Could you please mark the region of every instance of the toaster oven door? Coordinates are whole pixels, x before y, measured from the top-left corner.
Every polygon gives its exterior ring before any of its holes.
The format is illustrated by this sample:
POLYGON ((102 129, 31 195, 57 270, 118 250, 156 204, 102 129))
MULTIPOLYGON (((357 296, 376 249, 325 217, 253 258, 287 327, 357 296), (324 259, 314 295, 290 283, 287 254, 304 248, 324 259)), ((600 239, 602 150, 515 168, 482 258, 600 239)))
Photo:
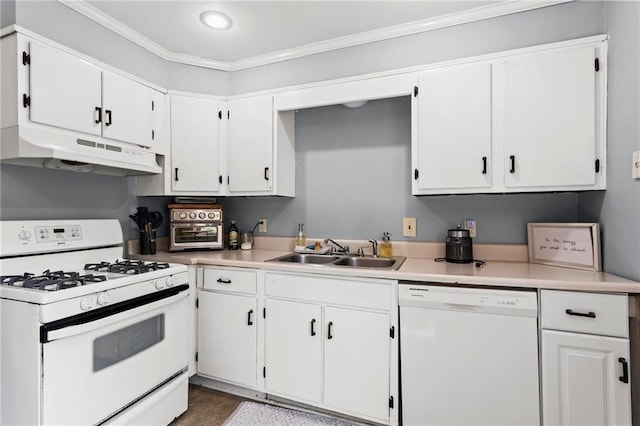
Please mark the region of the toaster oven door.
POLYGON ((205 222, 201 223, 172 223, 170 226, 170 250, 198 249, 199 248, 203 249, 208 248, 219 249, 223 249, 223 231, 221 222, 205 222))

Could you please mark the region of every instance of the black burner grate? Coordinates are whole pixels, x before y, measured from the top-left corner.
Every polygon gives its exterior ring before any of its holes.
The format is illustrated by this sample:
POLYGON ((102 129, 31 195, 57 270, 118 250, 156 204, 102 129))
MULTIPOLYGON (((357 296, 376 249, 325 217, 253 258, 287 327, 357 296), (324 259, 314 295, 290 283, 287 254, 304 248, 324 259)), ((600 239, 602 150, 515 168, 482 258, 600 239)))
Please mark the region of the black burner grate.
POLYGON ((139 260, 122 260, 117 260, 114 262, 103 262, 88 264, 86 264, 84 269, 89 271, 108 272, 126 274, 139 274, 147 272, 169 268, 169 263, 151 262, 146 262, 139 260))
POLYGON ((9 286, 49 291, 53 291, 80 286, 90 283, 101 282, 107 280, 106 276, 90 274, 82 275, 76 272, 53 271, 47 270, 40 275, 36 275, 31 273, 25 273, 21 276, 17 275, 0 277, 0 283, 9 286))

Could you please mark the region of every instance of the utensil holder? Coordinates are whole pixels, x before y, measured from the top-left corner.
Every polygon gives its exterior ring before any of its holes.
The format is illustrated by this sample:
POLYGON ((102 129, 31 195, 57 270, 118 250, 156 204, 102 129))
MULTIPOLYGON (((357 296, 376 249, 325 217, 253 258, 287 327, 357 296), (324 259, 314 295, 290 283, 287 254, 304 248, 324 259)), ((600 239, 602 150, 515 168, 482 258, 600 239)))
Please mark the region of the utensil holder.
POLYGON ((151 231, 147 232, 142 230, 140 233, 140 254, 156 254, 156 231, 151 231))

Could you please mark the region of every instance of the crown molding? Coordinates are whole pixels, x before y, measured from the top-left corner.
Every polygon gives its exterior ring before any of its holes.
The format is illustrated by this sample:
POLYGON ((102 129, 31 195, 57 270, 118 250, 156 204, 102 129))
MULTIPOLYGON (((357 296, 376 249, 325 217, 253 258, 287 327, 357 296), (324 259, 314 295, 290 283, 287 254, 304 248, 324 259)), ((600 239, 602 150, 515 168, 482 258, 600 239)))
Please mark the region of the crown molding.
POLYGON ((470 10, 412 22, 305 45, 295 48, 228 62, 209 59, 170 51, 99 10, 83 0, 56 0, 61 3, 168 61, 224 71, 236 71, 279 62, 344 48, 443 28, 518 13, 574 1, 570 0, 509 0, 499 3, 480 7, 470 10))

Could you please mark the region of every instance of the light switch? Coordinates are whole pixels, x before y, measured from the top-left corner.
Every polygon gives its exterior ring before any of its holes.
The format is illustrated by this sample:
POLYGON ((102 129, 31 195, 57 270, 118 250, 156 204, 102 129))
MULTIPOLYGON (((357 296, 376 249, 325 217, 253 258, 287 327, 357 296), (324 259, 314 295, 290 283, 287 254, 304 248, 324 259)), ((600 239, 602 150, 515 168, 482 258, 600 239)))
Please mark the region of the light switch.
POLYGON ((477 226, 477 222, 474 220, 465 220, 464 223, 464 229, 465 229, 469 230, 469 233, 470 237, 475 238, 477 234, 476 231, 477 226))
POLYGON ((403 236, 408 237, 416 237, 417 233, 416 227, 417 225, 417 219, 415 218, 404 218, 403 221, 403 236))
POLYGON ((636 151, 633 153, 632 168, 632 178, 635 179, 640 179, 640 151, 636 151))

